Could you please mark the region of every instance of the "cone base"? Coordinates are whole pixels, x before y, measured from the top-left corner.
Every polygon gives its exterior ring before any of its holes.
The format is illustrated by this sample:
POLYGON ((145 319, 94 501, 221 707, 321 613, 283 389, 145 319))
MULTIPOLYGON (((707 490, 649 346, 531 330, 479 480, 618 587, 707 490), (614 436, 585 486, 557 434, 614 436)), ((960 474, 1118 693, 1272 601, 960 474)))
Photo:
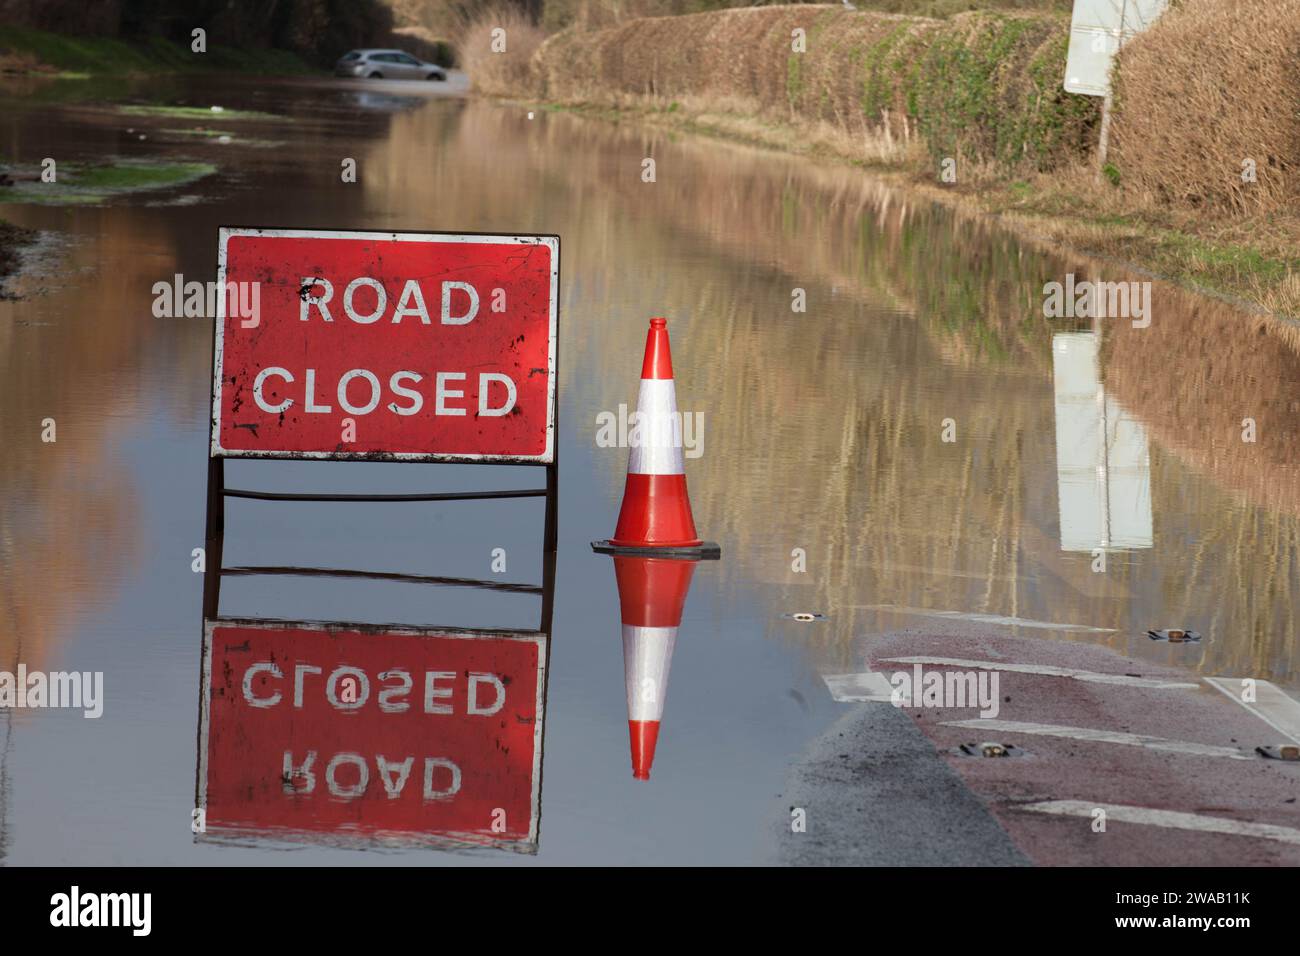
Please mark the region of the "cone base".
POLYGON ((719 560, 721 555, 720 547, 716 542, 702 541, 693 545, 645 545, 616 543, 612 540, 591 541, 593 552, 615 555, 691 560, 719 560))
POLYGON ((620 546, 695 547, 702 544, 693 520, 685 475, 681 473, 651 474, 630 471, 626 478, 624 493, 615 530, 610 542, 620 546))

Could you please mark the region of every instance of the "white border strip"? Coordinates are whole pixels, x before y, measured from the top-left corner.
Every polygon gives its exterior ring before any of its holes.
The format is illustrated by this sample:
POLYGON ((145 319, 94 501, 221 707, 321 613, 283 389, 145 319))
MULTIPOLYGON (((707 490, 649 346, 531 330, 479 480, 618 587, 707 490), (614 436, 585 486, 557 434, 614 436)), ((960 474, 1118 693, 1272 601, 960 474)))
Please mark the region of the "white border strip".
POLYGON ((838 702, 892 702, 893 686, 883 673, 876 672, 821 675, 833 699, 838 702))
POLYGON ((881 663, 924 664, 943 665, 971 669, 979 669, 1069 678, 1087 682, 1101 683, 1158 689, 1199 689, 1200 684, 1193 682, 1179 682, 1112 674, 1046 665, 1019 664, 999 661, 987 661, 921 656, 884 658, 881 663))
POLYGON ((1238 748, 1190 742, 1155 736, 1079 727, 978 718, 965 720, 941 722, 945 726, 986 729, 1012 733, 1059 737, 1083 741, 1108 743, 1144 747, 1148 749, 1195 756, 1218 757, 1254 761, 1257 757, 1238 748))
POLYGON ((1271 840, 1300 847, 1300 830, 1271 824, 1266 824, 1130 805, 1119 805, 1073 800, 1055 800, 1019 806, 1015 809, 1054 815, 1092 818, 1096 810, 1104 810, 1107 821, 1146 825, 1271 840))
POLYGON ((1217 689, 1294 742, 1300 745, 1300 704, 1271 682, 1263 679, 1254 679, 1256 698, 1254 703, 1244 701, 1241 697, 1241 679, 1215 677, 1206 679, 1207 683, 1217 689))
POLYGON ((299 460, 387 460, 443 462, 553 463, 555 459, 555 430, 557 391, 557 321, 558 315, 559 237, 554 235, 471 234, 280 229, 268 229, 219 226, 217 315, 215 325, 210 444, 210 457, 237 458, 279 458, 299 460), (545 451, 539 455, 523 456, 402 452, 384 454, 378 457, 368 452, 304 452, 261 450, 227 450, 220 445, 224 326, 226 317, 225 299, 228 239, 242 236, 281 238, 364 240, 379 242, 416 242, 547 246, 551 253, 548 364, 548 398, 545 451))

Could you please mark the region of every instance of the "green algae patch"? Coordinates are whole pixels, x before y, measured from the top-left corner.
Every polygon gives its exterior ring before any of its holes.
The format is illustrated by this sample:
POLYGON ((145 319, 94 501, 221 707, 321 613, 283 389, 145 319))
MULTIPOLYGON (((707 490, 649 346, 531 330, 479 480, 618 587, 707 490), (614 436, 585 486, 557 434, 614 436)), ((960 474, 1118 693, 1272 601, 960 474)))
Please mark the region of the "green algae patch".
POLYGON ((288 117, 264 112, 216 107, 170 106, 166 105, 126 105, 118 107, 118 111, 126 115, 141 116, 152 116, 194 120, 200 119, 230 121, 268 121, 281 123, 292 122, 288 117))
POLYGON ((0 203, 30 203, 60 205, 97 205, 122 195, 176 188, 188 185, 216 172, 217 166, 207 163, 185 162, 155 162, 131 160, 111 164, 93 165, 67 164, 57 167, 56 182, 43 182, 40 177, 40 168, 13 168, 1 170, 0 203))

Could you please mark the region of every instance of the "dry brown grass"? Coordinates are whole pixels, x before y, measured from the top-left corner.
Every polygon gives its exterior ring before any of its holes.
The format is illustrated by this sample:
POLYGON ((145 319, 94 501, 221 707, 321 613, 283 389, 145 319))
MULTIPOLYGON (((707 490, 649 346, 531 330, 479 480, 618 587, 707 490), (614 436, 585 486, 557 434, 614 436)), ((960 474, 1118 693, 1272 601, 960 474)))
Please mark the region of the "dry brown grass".
POLYGON ((38 72, 56 72, 53 68, 41 63, 33 54, 21 51, 0 50, 0 74, 16 74, 23 75, 38 72))
POLYGON ((1300 200, 1300 18, 1300 0, 1189 0, 1165 14, 1154 27, 1122 51, 1117 65, 1117 108, 1114 124, 1115 157, 1126 187, 1159 203, 1191 208, 1242 213, 1284 209, 1300 200), (1257 182, 1243 182, 1243 161, 1254 160, 1257 182))
POLYGON ((531 64, 534 55, 546 38, 544 30, 520 10, 503 3, 476 12, 458 32, 456 47, 458 65, 467 72, 475 89, 480 92, 501 96, 516 95, 534 88, 531 64), (497 30, 503 31, 505 49, 498 52, 493 48, 497 30))

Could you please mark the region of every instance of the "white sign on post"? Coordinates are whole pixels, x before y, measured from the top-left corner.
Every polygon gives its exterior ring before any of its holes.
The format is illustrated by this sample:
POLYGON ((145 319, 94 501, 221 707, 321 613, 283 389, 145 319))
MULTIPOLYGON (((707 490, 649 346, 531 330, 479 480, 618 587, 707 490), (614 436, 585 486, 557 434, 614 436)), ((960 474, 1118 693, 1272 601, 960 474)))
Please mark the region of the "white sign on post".
POLYGON ((1167 8, 1169 0, 1075 0, 1067 58, 1064 87, 1070 93, 1103 97, 1110 93, 1110 74, 1113 58, 1123 44, 1148 28, 1167 8))

